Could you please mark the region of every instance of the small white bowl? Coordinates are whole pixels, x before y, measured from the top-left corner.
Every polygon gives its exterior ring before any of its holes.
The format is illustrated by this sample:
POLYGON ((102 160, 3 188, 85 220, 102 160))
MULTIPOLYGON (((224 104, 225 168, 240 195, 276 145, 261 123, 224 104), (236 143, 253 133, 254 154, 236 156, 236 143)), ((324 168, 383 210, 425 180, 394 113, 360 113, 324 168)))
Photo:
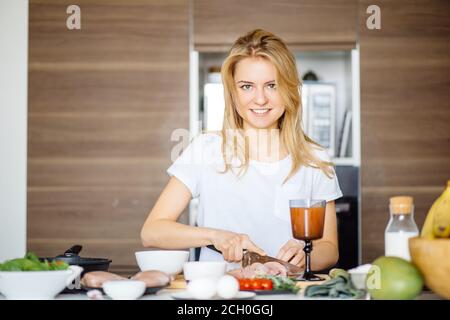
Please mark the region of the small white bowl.
POLYGON ((141 297, 144 293, 146 289, 146 285, 145 282, 136 280, 111 280, 103 283, 103 289, 106 294, 110 297, 115 300, 135 300, 141 297))
POLYGON ((365 290, 366 288, 366 281, 367 273, 350 273, 350 278, 352 283, 355 288, 361 290, 365 290))
POLYGON ((157 270, 165 273, 169 275, 175 275, 180 273, 183 269, 183 264, 188 261, 189 255, 189 251, 175 250, 155 250, 153 251, 139 251, 135 253, 136 260, 139 267, 141 271, 157 270))
POLYGON ((4 271, 0 272, 0 292, 8 299, 18 300, 27 299, 35 299, 39 300, 48 299, 52 299, 63 290, 67 286, 71 285, 73 281, 81 275, 83 268, 78 266, 73 265, 67 270, 41 271, 4 271))
POLYGON ((226 270, 226 262, 222 261, 193 261, 184 263, 183 267, 184 279, 188 281, 201 278, 213 278, 217 280, 221 278, 225 274, 226 270))
POLYGON ((366 290, 366 279, 371 266, 370 264, 364 264, 366 265, 359 266, 353 269, 348 270, 349 275, 350 273, 350 278, 353 285, 356 289, 362 290, 366 290))

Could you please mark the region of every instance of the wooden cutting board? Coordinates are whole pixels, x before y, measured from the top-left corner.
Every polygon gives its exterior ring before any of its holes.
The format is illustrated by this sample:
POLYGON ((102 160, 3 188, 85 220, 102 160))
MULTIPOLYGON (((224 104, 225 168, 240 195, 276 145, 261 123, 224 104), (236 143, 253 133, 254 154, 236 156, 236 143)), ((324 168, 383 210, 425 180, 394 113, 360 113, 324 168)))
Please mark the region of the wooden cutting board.
POLYGON ((183 275, 181 274, 179 275, 177 275, 173 281, 170 284, 168 288, 169 289, 185 289, 187 285, 183 275))

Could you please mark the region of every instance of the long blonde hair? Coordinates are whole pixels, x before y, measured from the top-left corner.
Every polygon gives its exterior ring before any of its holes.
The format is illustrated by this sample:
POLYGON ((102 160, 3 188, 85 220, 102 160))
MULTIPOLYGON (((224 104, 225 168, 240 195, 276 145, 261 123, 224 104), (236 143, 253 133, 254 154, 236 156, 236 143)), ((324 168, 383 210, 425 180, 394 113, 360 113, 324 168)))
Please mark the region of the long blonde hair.
POLYGON ((283 183, 293 176, 302 166, 307 166, 321 169, 329 178, 334 175, 333 163, 324 161, 317 157, 312 148, 322 148, 305 134, 302 128, 302 106, 300 92, 302 83, 298 76, 295 59, 283 40, 271 33, 260 29, 256 29, 237 39, 234 43, 222 65, 221 72, 224 89, 225 106, 223 127, 221 132, 222 140, 222 153, 225 164, 224 173, 232 168, 232 159, 236 154, 241 164, 239 174, 244 174, 248 167, 249 151, 233 139, 229 142, 226 135, 229 130, 243 132, 243 120, 236 110, 236 90, 234 76, 237 63, 243 59, 251 57, 261 57, 271 62, 276 70, 276 85, 286 110, 278 120, 281 141, 291 156, 292 162, 291 170, 283 183))

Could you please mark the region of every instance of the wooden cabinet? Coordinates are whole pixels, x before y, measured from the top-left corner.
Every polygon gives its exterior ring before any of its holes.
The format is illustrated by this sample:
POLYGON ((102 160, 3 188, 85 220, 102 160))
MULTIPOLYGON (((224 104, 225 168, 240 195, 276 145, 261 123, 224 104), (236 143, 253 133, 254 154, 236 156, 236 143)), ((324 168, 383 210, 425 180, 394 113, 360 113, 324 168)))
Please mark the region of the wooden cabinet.
POLYGON ((218 0, 192 0, 193 8, 193 39, 195 48, 200 51, 228 50, 230 46, 239 36, 248 31, 258 28, 265 29, 278 35, 293 47, 307 48, 308 47, 323 48, 355 46, 357 31, 357 0, 338 0, 334 1, 322 0, 283 0, 279 1, 259 0, 232 0, 228 1, 218 0))
POLYGON ((450 87, 449 76, 450 72, 449 19, 450 5, 448 1, 425 1, 415 2, 403 1, 378 1, 381 11, 381 30, 370 30, 366 28, 366 8, 373 3, 369 1, 359 1, 361 109, 361 165, 362 245, 363 261, 368 262, 384 254, 384 231, 389 218, 389 197, 397 195, 412 195, 415 200, 415 219, 420 229, 431 204, 443 191, 450 174, 449 160, 450 156, 450 87))
POLYGON ((72 1, 31 1, 29 8, 29 47, 28 220, 28 249, 44 256, 58 255, 75 243, 83 244, 82 256, 107 257, 113 259, 112 270, 137 269, 133 252, 142 248, 139 236, 141 226, 168 179, 165 171, 171 163, 170 152, 175 142, 169 141, 174 128, 189 128, 189 4, 186 0, 150 1, 104 1, 96 0, 76 1, 81 9, 81 30, 67 30, 66 25, 66 9, 72 1))

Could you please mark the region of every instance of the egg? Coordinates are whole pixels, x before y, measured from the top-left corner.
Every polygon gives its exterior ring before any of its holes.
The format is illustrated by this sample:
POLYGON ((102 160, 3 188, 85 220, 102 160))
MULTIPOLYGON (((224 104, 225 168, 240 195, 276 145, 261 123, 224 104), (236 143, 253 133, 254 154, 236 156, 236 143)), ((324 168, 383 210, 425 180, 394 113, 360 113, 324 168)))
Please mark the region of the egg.
POLYGON ((221 298, 228 299, 235 297, 239 290, 239 283, 236 278, 230 275, 224 275, 224 276, 220 278, 217 284, 217 293, 221 298))
POLYGON ((198 278, 190 281, 189 282, 187 286, 187 291, 191 294, 193 298, 198 299, 209 299, 213 297, 216 293, 217 282, 215 279, 209 278, 198 278))

